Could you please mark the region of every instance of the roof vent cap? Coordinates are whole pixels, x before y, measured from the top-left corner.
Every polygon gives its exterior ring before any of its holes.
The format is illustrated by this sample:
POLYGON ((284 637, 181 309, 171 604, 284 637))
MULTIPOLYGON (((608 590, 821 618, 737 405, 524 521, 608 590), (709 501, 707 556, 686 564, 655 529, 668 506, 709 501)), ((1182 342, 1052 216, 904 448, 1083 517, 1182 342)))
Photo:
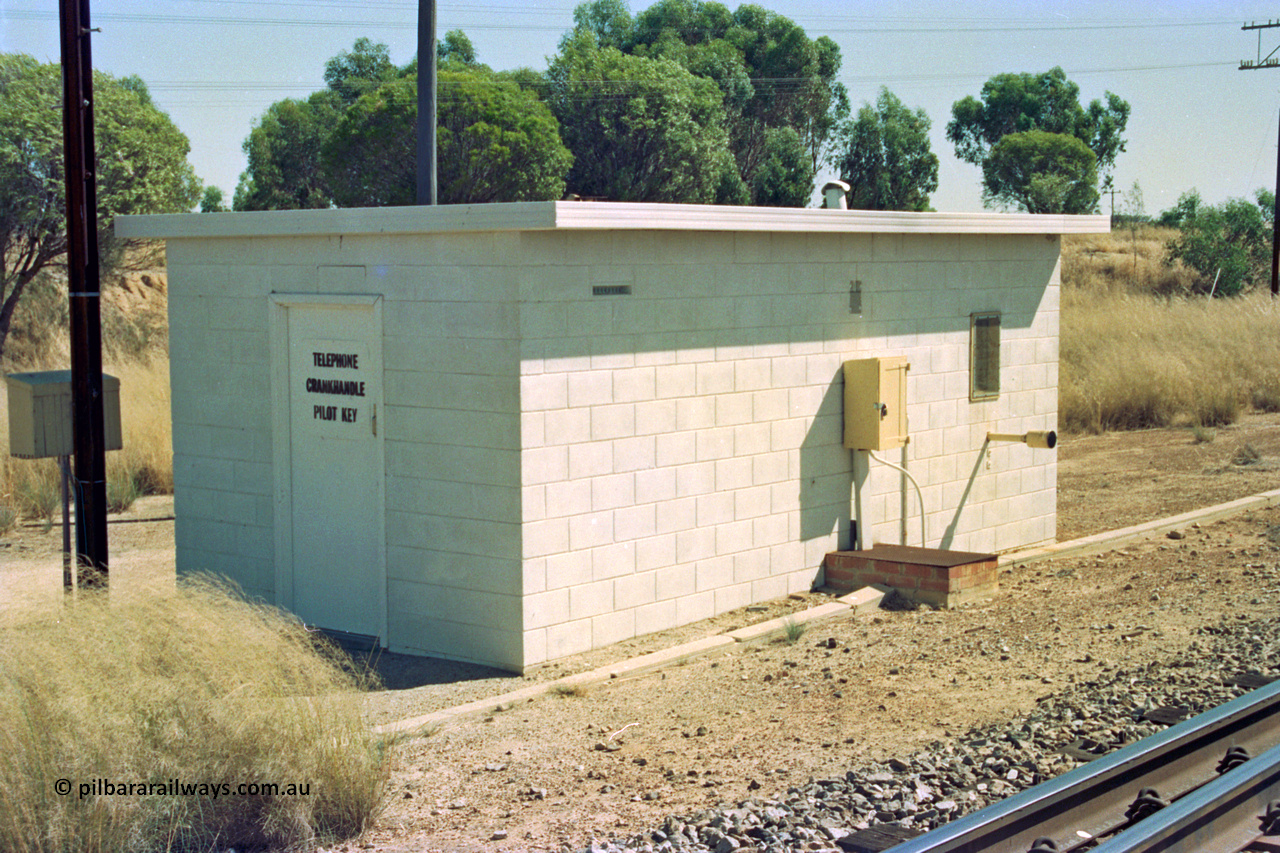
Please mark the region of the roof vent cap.
POLYGON ((834 180, 825 184, 822 189, 824 209, 847 210, 846 194, 850 191, 850 185, 842 181, 834 180))

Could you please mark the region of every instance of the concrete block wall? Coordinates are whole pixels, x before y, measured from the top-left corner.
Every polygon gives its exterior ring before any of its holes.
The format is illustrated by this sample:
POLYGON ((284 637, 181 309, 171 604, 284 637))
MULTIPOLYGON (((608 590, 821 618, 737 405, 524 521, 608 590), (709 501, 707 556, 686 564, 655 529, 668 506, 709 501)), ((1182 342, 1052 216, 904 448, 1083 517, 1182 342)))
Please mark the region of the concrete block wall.
POLYGON ((388 644, 393 650, 477 660, 517 669, 522 668, 519 455, 518 318, 514 278, 509 268, 511 235, 422 235, 389 249, 386 237, 367 236, 228 241, 169 240, 171 352, 178 562, 180 571, 213 571, 235 579, 249 594, 275 601, 272 402, 270 375, 269 294, 383 294, 387 301, 384 319, 387 562, 388 644))
MULTIPOLYGON (((842 363, 854 357, 904 355, 910 357, 908 464, 924 489, 932 546, 995 551, 1054 538, 1054 457, 997 447, 988 466, 981 448, 987 431, 1053 428, 1056 417, 1056 373, 1038 359, 1056 357, 1057 238, 1022 237, 610 232, 525 235, 520 280, 522 473, 525 655, 531 664, 696 620, 813 585, 820 580, 823 556, 850 542, 851 497, 858 488, 864 539, 899 542, 901 510, 899 474, 842 448, 842 363), (993 310, 1003 312, 1002 395, 993 402, 969 403, 969 313, 993 310), (864 312, 851 315, 849 290, 860 281, 864 312), (630 295, 591 295, 596 285, 626 285, 630 295)), ((915 494, 908 503, 910 544, 920 544, 915 494)))
MULTIPOLYGON (((883 460, 906 466, 920 484, 926 514, 927 546, 966 551, 1002 551, 1053 540, 1056 535, 1056 453, 1008 443, 984 444, 987 432, 1021 434, 1031 429, 1056 429, 1059 302, 1058 238, 1035 235, 956 235, 943 238, 900 236, 899 263, 874 261, 858 268, 863 280, 864 334, 854 348, 865 355, 906 355, 912 364, 908 377, 909 443, 905 449, 878 453, 883 460), (1001 392, 996 400, 969 401, 969 314, 1001 311, 1001 392)), ((897 472, 858 453, 854 497, 862 518, 861 544, 890 543, 922 545, 917 492, 897 472), (905 488, 907 517, 905 543, 902 532, 902 496, 905 488)))
POLYGON ((170 370, 175 500, 175 545, 179 571, 212 571, 233 578, 250 595, 274 599, 274 524, 270 386, 267 294, 271 277, 261 255, 229 251, 231 241, 170 241, 167 247, 168 268, 181 271, 171 278, 169 297, 170 370))
POLYGON ((275 511, 273 489, 271 293, 382 295, 388 634, 390 648, 522 668, 813 586, 821 580, 824 554, 851 546, 854 519, 864 548, 879 542, 921 545, 917 498, 905 485, 898 472, 842 447, 842 364, 849 358, 907 356, 910 444, 883 457, 907 465, 922 486, 930 547, 993 553, 1054 539, 1056 455, 1014 444, 983 446, 987 432, 1016 433, 1056 426, 1059 232, 1106 230, 1105 219, 883 214, 548 203, 445 208, 141 218, 125 223, 124 236, 168 237, 178 566, 227 573, 253 594, 275 600, 275 511), (969 402, 969 315, 1001 311, 1001 394, 993 401, 969 402), (861 289, 861 313, 849 311, 854 283, 861 289), (725 227, 706 231, 708 215, 725 227))
POLYGON ((510 234, 464 234, 460 235, 418 235, 389 249, 371 244, 384 263, 370 265, 368 291, 385 295, 384 350, 386 392, 388 625, 392 650, 479 661, 514 669, 524 667, 521 632, 520 399, 516 366, 519 347, 518 308, 512 264, 517 237, 510 234))

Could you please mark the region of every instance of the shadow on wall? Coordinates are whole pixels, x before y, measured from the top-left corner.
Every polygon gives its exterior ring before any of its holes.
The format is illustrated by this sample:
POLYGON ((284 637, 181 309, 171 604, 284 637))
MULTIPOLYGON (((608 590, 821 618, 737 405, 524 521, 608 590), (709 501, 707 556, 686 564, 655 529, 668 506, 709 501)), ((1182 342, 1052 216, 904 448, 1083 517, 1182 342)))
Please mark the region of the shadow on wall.
MULTIPOLYGON (((834 476, 827 476, 832 485, 820 491, 817 484, 822 481, 821 469, 831 464, 835 454, 818 452, 831 437, 827 428, 818 429, 820 421, 816 420, 802 447, 802 539, 806 540, 829 534, 835 525, 839 526, 838 546, 842 549, 870 548, 874 543, 856 541, 848 518, 859 519, 864 517, 861 502, 870 474, 870 458, 864 453, 842 449, 842 420, 837 423, 835 440, 845 455, 847 470, 839 484, 834 476), (829 502, 837 499, 838 490, 843 490, 842 502, 839 506, 829 502)), ((926 546, 947 550, 952 547, 965 509, 983 465, 989 442, 985 442, 977 451, 974 463, 945 531, 935 544, 932 534, 926 546)), ((917 543, 910 537, 918 532, 913 525, 918 522, 916 498, 910 497, 908 545, 917 543)), ((842 371, 836 377, 824 398, 823 406, 834 393, 838 403, 843 403, 842 371)), ((903 490, 908 488, 905 478, 901 478, 903 490)))
POLYGON ((955 507, 953 516, 937 546, 944 550, 950 549, 954 541, 963 511, 973 489, 976 480, 982 468, 990 440, 984 442, 978 451, 974 464, 962 493, 955 507))
POLYGON ((843 367, 836 371, 825 390, 816 415, 800 447, 800 538, 803 542, 828 537, 836 532, 836 541, 832 542, 830 550, 848 547, 850 538, 850 504, 853 481, 853 460, 851 452, 843 447, 843 367))

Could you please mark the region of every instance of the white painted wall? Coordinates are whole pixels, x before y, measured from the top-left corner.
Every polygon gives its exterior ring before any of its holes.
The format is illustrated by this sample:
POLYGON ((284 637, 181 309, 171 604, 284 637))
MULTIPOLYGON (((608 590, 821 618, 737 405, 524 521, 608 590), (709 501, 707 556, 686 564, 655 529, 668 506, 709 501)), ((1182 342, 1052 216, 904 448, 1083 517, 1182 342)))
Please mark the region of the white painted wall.
MULTIPOLYGON (((905 215, 551 203, 454 208, 124 218, 123 235, 168 237, 178 557, 180 569, 228 573, 252 593, 274 601, 277 439, 271 432, 269 294, 359 293, 383 296, 388 643, 393 648, 520 668, 806 588, 818 581, 823 554, 849 544, 849 517, 858 508, 864 543, 901 541, 901 476, 841 447, 842 363, 849 358, 900 355, 910 358, 907 464, 923 488, 931 546, 974 551, 1004 550, 1054 539, 1055 453, 1002 444, 982 453, 985 434, 1054 428, 1056 420, 1059 232, 1106 230, 1106 218, 905 215), (1002 394, 994 402, 968 402, 968 314, 1002 311, 1002 394), (863 314, 849 314, 849 287, 862 282, 863 314), (630 296, 592 296, 600 285, 630 285, 630 296)), ((918 503, 910 493, 907 543, 919 544, 918 503)))
MULTIPOLYGON (((1056 454, 1005 445, 994 447, 989 470, 982 449, 987 431, 1022 432, 1056 426, 1057 238, 1028 237, 619 232, 525 235, 520 279, 525 591, 523 616, 526 654, 532 664, 707 617, 814 585, 825 553, 848 545, 855 460, 842 446, 842 364, 848 358, 905 354, 910 360, 908 465, 923 488, 931 547, 990 552, 1054 539, 1056 454), (969 314, 1002 311, 1002 395, 991 402, 968 402, 969 314), (631 296, 590 296, 596 284, 630 284, 631 296), (849 290, 852 281, 862 282, 863 315, 850 315, 849 290)), ((864 541, 900 542, 901 475, 857 455, 864 541)), ((921 545, 917 498, 910 493, 908 544, 921 545)))

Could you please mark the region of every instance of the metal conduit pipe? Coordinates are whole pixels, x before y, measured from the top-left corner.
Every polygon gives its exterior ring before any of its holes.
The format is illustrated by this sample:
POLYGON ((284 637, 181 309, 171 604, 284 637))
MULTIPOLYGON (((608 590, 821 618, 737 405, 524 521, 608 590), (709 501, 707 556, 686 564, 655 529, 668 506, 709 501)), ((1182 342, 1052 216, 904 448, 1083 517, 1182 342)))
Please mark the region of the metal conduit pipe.
POLYGON ((1052 449, 1056 446, 1057 440, 1056 431, 1029 431, 1023 435, 990 433, 987 434, 987 441, 1005 441, 1023 443, 1032 448, 1052 449))
POLYGON ((866 450, 867 455, 872 459, 898 471, 905 475, 910 482, 915 487, 920 506, 921 534, 922 539, 921 547, 927 548, 926 513, 921 490, 916 480, 905 467, 893 463, 876 456, 872 451, 866 450))

